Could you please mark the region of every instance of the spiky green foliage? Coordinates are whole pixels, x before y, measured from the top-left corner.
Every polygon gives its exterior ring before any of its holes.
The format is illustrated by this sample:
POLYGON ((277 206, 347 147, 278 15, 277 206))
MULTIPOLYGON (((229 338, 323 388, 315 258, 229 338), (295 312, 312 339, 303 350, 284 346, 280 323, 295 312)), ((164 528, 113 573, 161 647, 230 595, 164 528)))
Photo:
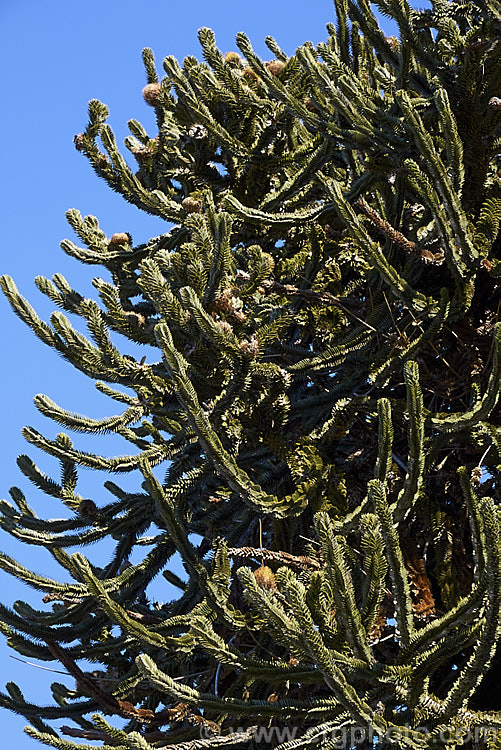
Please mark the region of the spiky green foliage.
POLYGON ((31 735, 60 750, 81 747, 66 737, 100 741, 104 748, 314 747, 338 747, 342 731, 347 748, 363 731, 372 733, 365 746, 450 747, 462 733, 501 728, 497 645, 501 613, 501 555, 499 497, 501 461, 500 367, 501 70, 500 7, 496 0, 432 0, 430 10, 414 11, 405 0, 381 0, 375 5, 400 26, 399 39, 385 38, 367 0, 336 0, 337 22, 322 45, 305 44, 289 59, 270 37, 273 64, 260 61, 243 33, 236 40, 241 53, 222 56, 209 29, 199 31, 204 60, 166 58, 160 83, 150 49, 143 54, 159 131, 153 138, 133 119, 125 144, 139 165, 136 173, 118 150, 103 103, 89 103, 89 125, 75 140, 99 176, 128 201, 166 221, 166 233, 136 247, 125 233, 106 238, 95 219, 69 210, 67 218, 83 246, 64 240, 62 250, 85 263, 103 267, 108 280, 94 279, 99 301, 83 298, 62 276, 37 280, 37 287, 62 309, 45 324, 6 276, 1 285, 15 312, 46 342, 120 406, 119 413, 96 420, 64 409, 46 395, 36 396, 36 408, 69 431, 121 436, 129 444, 124 455, 108 457, 79 449, 64 432, 52 440, 27 427, 25 438, 61 462, 61 480, 45 476, 27 455, 19 458, 20 469, 39 489, 67 505, 68 519, 38 519, 19 488, 1 505, 3 528, 18 539, 48 549, 72 583, 54 581, 3 555, 0 566, 43 594, 39 611, 23 603, 0 609, 0 627, 17 653, 60 665, 76 680, 74 690, 55 682, 53 706, 35 707, 10 683, 0 702, 32 722, 31 735), (103 503, 77 494, 79 466, 114 473, 141 471, 144 481, 134 494, 107 480, 111 500, 103 503), (73 548, 107 538, 111 561, 103 569, 73 548), (148 585, 161 574, 179 589, 179 597, 165 603, 152 602, 148 585), (123 339, 150 347, 145 359, 120 351, 123 339), (63 718, 74 722, 57 733, 48 722, 63 718), (184 580, 172 569, 175 552, 183 562, 184 580), (83 658, 100 666, 90 674, 77 665, 83 658), (145 550, 137 565, 127 561, 136 550, 145 550))

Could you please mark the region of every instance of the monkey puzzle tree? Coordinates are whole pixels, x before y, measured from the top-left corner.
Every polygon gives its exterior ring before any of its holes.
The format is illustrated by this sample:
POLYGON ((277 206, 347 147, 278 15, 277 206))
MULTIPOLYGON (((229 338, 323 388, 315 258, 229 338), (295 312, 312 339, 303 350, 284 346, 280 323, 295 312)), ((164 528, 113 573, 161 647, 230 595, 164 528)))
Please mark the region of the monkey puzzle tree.
MULTIPOLYGON (((432 0, 430 9, 417 11, 404 0, 379 0, 375 5, 400 26, 399 39, 385 37, 367 0, 336 0, 337 21, 318 48, 307 42, 290 58, 268 37, 273 61, 261 62, 243 33, 236 38, 240 53, 220 54, 211 30, 199 31, 204 60, 166 58, 159 82, 151 50, 143 52, 148 81, 142 95, 157 115, 158 133, 153 137, 134 119, 125 145, 138 164, 135 172, 118 150, 103 103, 91 101, 88 126, 74 141, 99 176, 136 207, 166 220, 166 233, 138 246, 121 231, 107 239, 96 218, 69 211, 67 219, 84 246, 64 241, 61 248, 79 261, 105 268, 106 277, 93 280, 100 301, 84 298, 60 275, 35 283, 60 308, 46 324, 4 276, 1 285, 14 310, 38 336, 121 405, 117 415, 97 420, 65 410, 43 394, 34 399, 39 411, 72 432, 112 433, 130 444, 127 454, 109 458, 79 449, 65 432, 52 439, 26 427, 26 440, 61 462, 60 481, 45 475, 27 455, 19 458, 20 469, 41 491, 65 503, 67 519, 37 518, 19 488, 1 505, 3 528, 19 540, 46 548, 63 570, 63 583, 49 578, 4 555, 0 566, 43 594, 39 610, 21 602, 0 609, 0 627, 17 653, 65 666, 76 686, 53 684, 53 705, 36 707, 10 682, 0 702, 30 720, 29 734, 61 750, 79 747, 78 739, 100 741, 105 748, 338 747, 342 729, 345 746, 453 747, 479 728, 501 729, 500 655, 495 654, 501 615, 501 554, 499 498, 501 459, 500 367, 501 69, 501 6, 497 0, 432 0), (145 481, 132 493, 107 480, 108 503, 79 495, 78 467, 120 474, 140 470, 145 481), (103 568, 73 548, 108 539, 111 561, 103 568), (180 591, 177 599, 155 603, 147 587, 162 575, 180 591), (119 350, 124 339, 150 348, 143 359, 119 350), (87 325, 88 337, 76 329, 65 313, 87 325), (171 569, 177 553, 186 574, 182 578, 171 569), (97 671, 83 671, 80 660, 95 662, 97 671), (55 730, 50 721, 73 721, 55 730)), ((481 739, 495 748, 496 736, 481 739)))

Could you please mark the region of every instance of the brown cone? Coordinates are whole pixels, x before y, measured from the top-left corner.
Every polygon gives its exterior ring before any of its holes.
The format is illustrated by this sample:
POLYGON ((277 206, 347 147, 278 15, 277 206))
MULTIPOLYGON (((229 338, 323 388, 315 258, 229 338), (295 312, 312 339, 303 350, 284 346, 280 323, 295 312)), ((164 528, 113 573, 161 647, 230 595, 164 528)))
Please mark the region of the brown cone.
POLYGON ((83 499, 80 503, 78 509, 79 514, 86 517, 91 518, 96 515, 97 507, 93 501, 89 499, 83 499))
POLYGON ((239 54, 237 52, 233 51, 229 51, 224 55, 224 59, 225 63, 239 63, 241 62, 241 58, 239 54))
POLYGON ((197 199, 190 197, 186 197, 182 202, 182 206, 187 213, 199 213, 202 211, 203 205, 201 201, 197 199))
POLYGON ((148 83, 143 89, 142 94, 144 99, 147 104, 153 107, 158 106, 160 99, 161 87, 159 83, 148 83))
POLYGON ((258 585, 261 588, 269 590, 272 590, 276 588, 275 576, 272 570, 267 566, 262 566, 255 570, 253 574, 258 585))
POLYGON ((130 234, 121 232, 122 233, 117 233, 113 234, 109 242, 109 246, 115 245, 128 244, 132 244, 132 242, 130 234))
POLYGON ((278 60, 273 60, 266 63, 266 66, 269 72, 274 76, 278 76, 285 67, 285 62, 278 60))

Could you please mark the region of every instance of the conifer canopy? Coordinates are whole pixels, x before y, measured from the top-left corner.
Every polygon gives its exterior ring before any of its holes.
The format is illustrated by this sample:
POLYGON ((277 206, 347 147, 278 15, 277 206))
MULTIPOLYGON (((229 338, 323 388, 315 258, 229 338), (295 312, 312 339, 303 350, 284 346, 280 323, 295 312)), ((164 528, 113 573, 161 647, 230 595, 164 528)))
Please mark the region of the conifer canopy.
POLYGON ((39 608, 20 602, 0 605, 0 628, 17 654, 67 672, 70 678, 53 684, 45 706, 36 706, 11 682, 0 696, 1 705, 27 717, 30 736, 61 750, 99 746, 107 750, 234 748, 496 748, 501 737, 501 654, 496 647, 501 625, 501 414, 499 402, 501 358, 501 4, 496 0, 431 0, 430 9, 414 10, 406 0, 378 0, 374 5, 399 25, 399 38, 386 38, 368 0, 335 0, 337 18, 318 47, 307 42, 290 57, 269 37, 270 61, 260 60, 244 33, 237 35, 238 52, 221 53, 209 28, 199 30, 203 60, 165 58, 160 78, 150 49, 143 52, 147 78, 143 100, 156 111, 157 132, 151 135, 134 119, 121 154, 101 102, 90 101, 88 126, 74 141, 100 178, 130 203, 165 220, 166 232, 138 246, 121 226, 108 238, 95 218, 70 209, 66 216, 80 243, 63 240, 63 252, 97 268, 94 299, 84 298, 61 274, 35 281, 59 310, 43 322, 7 276, 0 283, 13 309, 35 335, 91 380, 115 405, 99 420, 66 409, 46 395, 35 396, 36 408, 64 429, 53 439, 27 426, 24 438, 60 463, 60 479, 45 475, 26 454, 18 458, 19 469, 40 490, 66 507, 62 519, 39 518, 18 487, 0 505, 2 529, 28 545, 44 547, 61 567, 61 582, 30 568, 29 546, 21 562, 0 554, 0 567, 39 592, 39 608), (123 437, 124 453, 110 457, 78 447, 80 433, 123 437), (106 491, 91 499, 78 494, 78 471, 82 466, 101 472, 106 491), (93 542, 108 540, 110 560, 103 568, 93 562, 93 542), (138 476, 136 492, 120 488, 120 474, 138 476), (164 578, 165 600, 155 601, 164 578))

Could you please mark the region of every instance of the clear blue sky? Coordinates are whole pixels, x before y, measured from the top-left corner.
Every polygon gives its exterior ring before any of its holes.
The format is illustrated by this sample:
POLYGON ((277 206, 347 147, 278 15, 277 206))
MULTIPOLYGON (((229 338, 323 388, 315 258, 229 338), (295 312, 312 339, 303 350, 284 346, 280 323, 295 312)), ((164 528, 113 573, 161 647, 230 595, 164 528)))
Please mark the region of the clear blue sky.
MULTIPOLYGON (((46 320, 54 307, 33 285, 34 276, 62 273, 79 292, 92 295, 91 277, 101 271, 68 258, 59 248, 61 238, 74 238, 63 214, 72 207, 97 216, 106 233, 129 231, 137 244, 165 230, 162 222, 125 203, 96 178, 83 156, 75 151, 72 139, 86 125, 87 100, 97 97, 111 108, 110 122, 121 142, 125 136, 127 119, 136 118, 154 135, 153 111, 143 103, 141 91, 146 82, 140 50, 147 45, 156 53, 159 73, 163 57, 170 53, 179 58, 199 52, 196 32, 201 25, 214 28, 222 52, 235 49, 234 36, 241 29, 249 35, 257 51, 267 60, 270 56, 263 39, 270 33, 289 54, 306 39, 317 43, 326 38, 325 23, 335 20, 331 0, 254 0, 248 2, 221 0, 178 2, 169 1, 91 0, 76 2, 69 0, 0 0, 2 88, 3 114, 0 120, 3 178, 0 184, 2 215, 0 223, 1 272, 12 275, 21 291, 46 320)), ((1 374, 3 446, 0 455, 0 497, 7 497, 9 486, 20 485, 40 516, 61 517, 57 502, 38 493, 18 471, 15 461, 18 454, 26 452, 46 471, 58 477, 58 465, 25 443, 19 432, 24 425, 31 425, 53 438, 59 431, 56 425, 40 416, 31 402, 36 393, 46 393, 63 407, 98 418, 115 412, 114 404, 96 391, 91 382, 41 344, 13 314, 2 295, 0 305, 3 333, 3 363, 1 374)), ((66 678, 13 660, 2 639, 0 643, 0 689, 10 678, 20 684, 28 701, 50 702, 49 684, 66 678)), ((1 531, 0 548, 40 572, 58 574, 47 553, 24 545, 16 545, 1 531)), ((21 733, 26 720, 4 712, 1 718, 3 744, 22 750, 35 747, 35 742, 21 733)), ((25 589, 0 571, 1 600, 8 604, 21 597, 38 606, 41 595, 25 589)), ((81 472, 80 493, 95 499, 97 503, 104 502, 103 477, 89 471, 81 472)), ((77 435, 75 445, 96 450, 95 443, 77 435)), ((110 456, 113 450, 108 441, 101 449, 110 456)), ((396 30, 385 21, 387 34, 396 30)), ((126 480, 119 476, 117 483, 126 486, 126 480)))

